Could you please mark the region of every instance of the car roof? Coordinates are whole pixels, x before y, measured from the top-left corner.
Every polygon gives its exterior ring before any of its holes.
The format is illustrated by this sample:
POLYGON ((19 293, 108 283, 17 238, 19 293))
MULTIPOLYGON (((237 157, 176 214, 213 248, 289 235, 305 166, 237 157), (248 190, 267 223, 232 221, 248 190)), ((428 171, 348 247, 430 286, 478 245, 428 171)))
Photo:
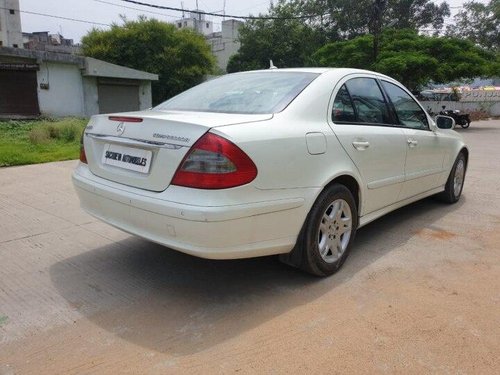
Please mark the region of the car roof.
POLYGON ((370 73, 381 74, 372 71, 352 68, 334 68, 312 67, 298 67, 296 68, 281 68, 269 69, 255 70, 240 72, 238 73, 243 73, 266 72, 305 72, 321 74, 334 71, 347 74, 354 73, 370 73))

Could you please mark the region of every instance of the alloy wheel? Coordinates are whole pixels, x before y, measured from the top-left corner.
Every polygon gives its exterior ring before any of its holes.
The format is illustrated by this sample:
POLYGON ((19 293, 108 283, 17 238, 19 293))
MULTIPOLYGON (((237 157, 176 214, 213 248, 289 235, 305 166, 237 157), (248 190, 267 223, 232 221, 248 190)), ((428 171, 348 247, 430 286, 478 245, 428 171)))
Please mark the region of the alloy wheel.
POLYGON ((453 183, 454 194, 458 198, 461 192, 465 174, 465 163, 462 157, 458 162, 456 166, 453 183))
POLYGON ((337 199, 332 202, 323 213, 318 230, 318 248, 321 258, 328 263, 333 263, 342 257, 348 245, 352 230, 352 214, 348 203, 342 199, 337 199))

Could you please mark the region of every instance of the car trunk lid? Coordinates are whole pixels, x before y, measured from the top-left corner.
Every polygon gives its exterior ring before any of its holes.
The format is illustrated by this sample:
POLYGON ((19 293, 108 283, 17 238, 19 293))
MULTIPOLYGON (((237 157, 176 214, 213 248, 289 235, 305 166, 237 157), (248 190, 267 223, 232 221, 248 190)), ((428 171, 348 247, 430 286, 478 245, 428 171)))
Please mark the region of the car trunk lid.
POLYGON ((84 143, 89 167, 92 173, 100 177, 123 184, 143 189, 155 191, 163 191, 168 187, 179 165, 193 144, 211 128, 249 122, 262 121, 272 118, 272 115, 222 114, 214 113, 177 112, 149 111, 132 112, 92 116, 84 135, 84 143))

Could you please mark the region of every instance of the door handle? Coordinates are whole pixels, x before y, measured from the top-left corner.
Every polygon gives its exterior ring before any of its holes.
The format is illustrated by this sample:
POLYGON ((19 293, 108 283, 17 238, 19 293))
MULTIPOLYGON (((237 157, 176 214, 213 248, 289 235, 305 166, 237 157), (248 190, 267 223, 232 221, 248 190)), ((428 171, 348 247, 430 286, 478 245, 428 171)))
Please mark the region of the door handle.
POLYGON ((411 146, 412 148, 417 146, 418 145, 418 141, 414 139, 408 139, 407 142, 410 148, 411 146))
POLYGON ((371 144, 367 141, 353 141, 352 144, 356 149, 362 151, 367 149, 370 145, 371 144))

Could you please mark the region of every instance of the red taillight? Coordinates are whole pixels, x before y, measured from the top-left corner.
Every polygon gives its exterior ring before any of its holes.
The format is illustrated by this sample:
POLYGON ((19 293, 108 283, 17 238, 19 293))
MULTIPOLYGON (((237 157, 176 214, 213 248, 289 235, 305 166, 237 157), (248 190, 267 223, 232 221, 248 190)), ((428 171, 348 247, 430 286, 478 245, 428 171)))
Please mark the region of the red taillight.
POLYGON ((254 180, 257 175, 257 169, 254 163, 243 151, 230 141, 220 136, 211 133, 207 133, 195 143, 182 161, 172 180, 173 185, 204 189, 222 189, 234 187, 246 184, 254 180))
POLYGON ((84 130, 81 136, 80 143, 80 153, 79 158, 80 162, 87 164, 88 164, 84 147, 84 142, 85 130, 84 130))
POLYGON ((135 117, 117 116, 109 116, 108 119, 112 121, 125 122, 132 122, 134 123, 143 122, 143 120, 144 119, 135 117))
POLYGON ((84 147, 85 146, 81 145, 80 152, 80 156, 79 158, 80 162, 87 164, 87 160, 85 152, 84 147))

